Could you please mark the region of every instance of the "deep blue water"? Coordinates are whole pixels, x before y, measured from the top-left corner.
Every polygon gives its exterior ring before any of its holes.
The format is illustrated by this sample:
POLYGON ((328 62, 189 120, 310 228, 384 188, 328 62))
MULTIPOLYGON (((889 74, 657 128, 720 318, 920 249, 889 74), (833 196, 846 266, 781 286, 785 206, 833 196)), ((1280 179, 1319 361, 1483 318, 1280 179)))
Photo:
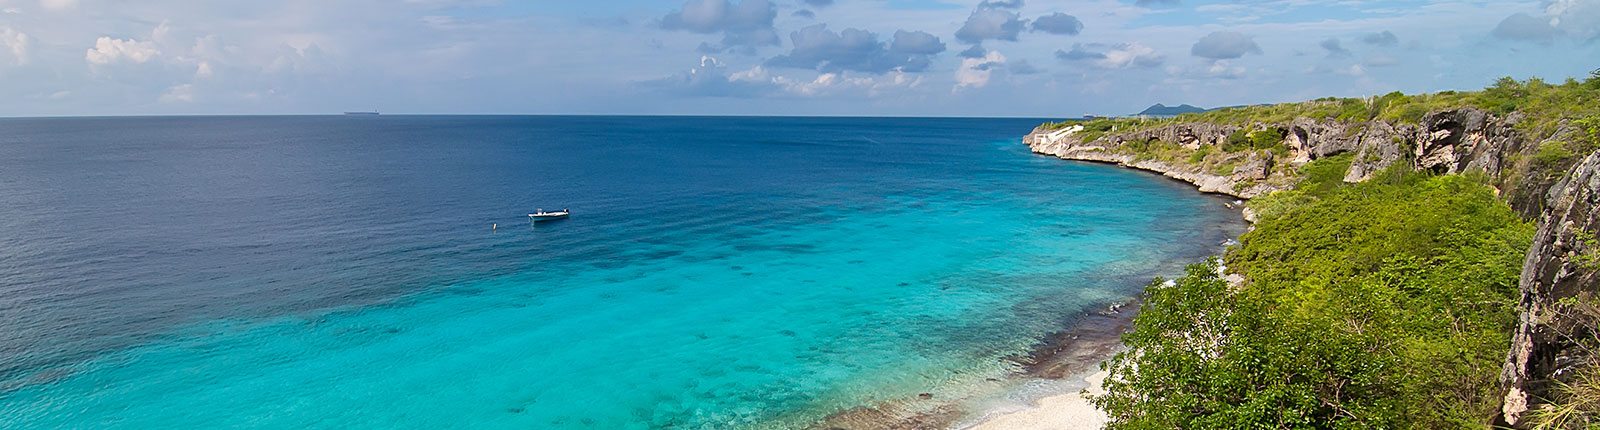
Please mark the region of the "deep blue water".
POLYGON ((977 395, 1017 370, 1009 360, 1090 307, 1127 298, 1149 279, 1219 250, 1218 243, 1242 230, 1237 214, 1183 184, 1140 172, 1033 156, 1018 141, 1039 119, 985 119, 377 116, 0 119, 0 428, 795 428, 850 407, 935 393, 939 400, 977 395), (535 209, 572 208, 572 219, 530 226, 525 215, 535 209))

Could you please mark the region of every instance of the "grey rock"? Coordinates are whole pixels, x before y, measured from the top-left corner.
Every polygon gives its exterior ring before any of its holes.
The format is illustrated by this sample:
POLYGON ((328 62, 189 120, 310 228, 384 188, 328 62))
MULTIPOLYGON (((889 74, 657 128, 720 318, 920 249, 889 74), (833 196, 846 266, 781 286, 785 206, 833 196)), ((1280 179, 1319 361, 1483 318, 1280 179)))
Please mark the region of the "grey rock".
POLYGON ((1575 257, 1600 252, 1595 243, 1596 233, 1600 231, 1600 151, 1596 151, 1574 165, 1549 191, 1532 245, 1527 254, 1519 281, 1521 294, 1519 324, 1500 378, 1507 391, 1502 418, 1509 424, 1517 424, 1521 414, 1528 409, 1530 399, 1535 399, 1548 388, 1549 377, 1565 366, 1560 358, 1572 345, 1558 333, 1596 328, 1574 326, 1571 321, 1549 317, 1548 310, 1555 308, 1561 299, 1576 297, 1583 292, 1595 293, 1600 291, 1600 269, 1575 257))

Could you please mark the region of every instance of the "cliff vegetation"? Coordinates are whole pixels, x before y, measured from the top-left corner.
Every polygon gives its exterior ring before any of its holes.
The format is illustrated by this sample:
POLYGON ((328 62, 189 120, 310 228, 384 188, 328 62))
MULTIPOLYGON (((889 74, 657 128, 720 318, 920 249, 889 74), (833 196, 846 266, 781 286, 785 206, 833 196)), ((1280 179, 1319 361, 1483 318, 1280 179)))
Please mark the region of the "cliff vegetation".
POLYGON ((1164 119, 1118 118, 1043 124, 1026 139, 1036 152, 1150 170, 1197 184, 1202 190, 1250 198, 1247 213, 1257 224, 1221 259, 1191 266, 1182 278, 1152 283, 1134 329, 1123 338, 1130 349, 1108 362, 1107 393, 1095 399, 1119 429, 1190 428, 1592 428, 1600 423, 1600 294, 1600 108, 1599 69, 1585 80, 1548 81, 1501 79, 1482 91, 1321 99, 1307 102, 1231 108, 1164 119))

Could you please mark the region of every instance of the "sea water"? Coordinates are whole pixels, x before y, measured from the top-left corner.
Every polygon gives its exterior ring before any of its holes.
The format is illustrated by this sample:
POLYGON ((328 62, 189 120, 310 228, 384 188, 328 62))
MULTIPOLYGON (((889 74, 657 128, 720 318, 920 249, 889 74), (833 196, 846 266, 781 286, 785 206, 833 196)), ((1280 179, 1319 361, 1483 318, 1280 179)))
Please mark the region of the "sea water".
POLYGON ((840 410, 917 398, 920 393, 956 399, 984 381, 1016 373, 1015 358, 1086 311, 1130 298, 1147 281, 1211 254, 1241 229, 1237 212, 1181 183, 1143 172, 1032 155, 1019 140, 1039 119, 383 116, 379 117, 159 117, 0 119, 0 428, 390 428, 689 429, 802 428, 840 410), (574 214, 567 220, 530 224, 527 212, 566 208, 574 214))

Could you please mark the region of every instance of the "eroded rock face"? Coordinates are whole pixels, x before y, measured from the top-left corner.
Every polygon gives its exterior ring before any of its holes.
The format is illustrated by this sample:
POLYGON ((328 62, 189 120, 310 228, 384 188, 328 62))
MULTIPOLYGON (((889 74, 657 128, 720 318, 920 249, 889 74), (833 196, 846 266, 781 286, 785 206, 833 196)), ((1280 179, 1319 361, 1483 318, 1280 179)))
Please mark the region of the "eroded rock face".
POLYGON ((1203 145, 1210 145, 1219 146, 1224 143, 1229 135, 1241 128, 1237 126, 1205 123, 1184 123, 1171 125, 1149 130, 1122 134, 1114 138, 1122 141, 1143 140, 1155 140, 1177 143, 1189 149, 1197 149, 1203 145))
POLYGON ((1576 297, 1581 292, 1600 293, 1600 264, 1580 257, 1600 255, 1595 239, 1600 231, 1600 175, 1600 151, 1595 151, 1573 166, 1549 191, 1544 209, 1538 221, 1539 227, 1526 257, 1519 283, 1522 295, 1520 306, 1523 310, 1501 378, 1508 390, 1503 409, 1503 419, 1508 424, 1517 424, 1533 399, 1545 393, 1552 375, 1557 375, 1562 367, 1574 365, 1570 360, 1561 360, 1573 346, 1562 333, 1572 334, 1574 330, 1593 330, 1595 327, 1577 327, 1550 312, 1561 299, 1576 297))
POLYGON ((1413 155, 1417 168, 1445 174, 1454 174, 1472 171, 1482 172, 1492 177, 1499 177, 1504 169, 1507 156, 1519 153, 1521 149, 1520 138, 1514 127, 1517 117, 1501 118, 1481 109, 1471 108, 1461 108, 1431 113, 1421 120, 1421 129, 1414 139, 1417 143, 1413 155))
POLYGON ((1265 180, 1270 176, 1274 163, 1273 159, 1259 156, 1255 154, 1251 154, 1244 163, 1234 169, 1231 179, 1235 181, 1260 181, 1265 180))
POLYGON ((1414 133, 1412 126, 1406 125, 1397 126, 1381 121, 1365 123, 1365 127, 1359 134, 1359 148, 1344 178, 1344 182, 1361 182, 1369 179, 1379 172, 1398 162, 1410 162, 1406 157, 1411 135, 1414 133))
POLYGON ((1335 121, 1321 121, 1308 118, 1297 118, 1288 125, 1285 142, 1291 153, 1291 163, 1303 164, 1316 159, 1356 150, 1360 144, 1360 133, 1365 125, 1343 123, 1335 121))

